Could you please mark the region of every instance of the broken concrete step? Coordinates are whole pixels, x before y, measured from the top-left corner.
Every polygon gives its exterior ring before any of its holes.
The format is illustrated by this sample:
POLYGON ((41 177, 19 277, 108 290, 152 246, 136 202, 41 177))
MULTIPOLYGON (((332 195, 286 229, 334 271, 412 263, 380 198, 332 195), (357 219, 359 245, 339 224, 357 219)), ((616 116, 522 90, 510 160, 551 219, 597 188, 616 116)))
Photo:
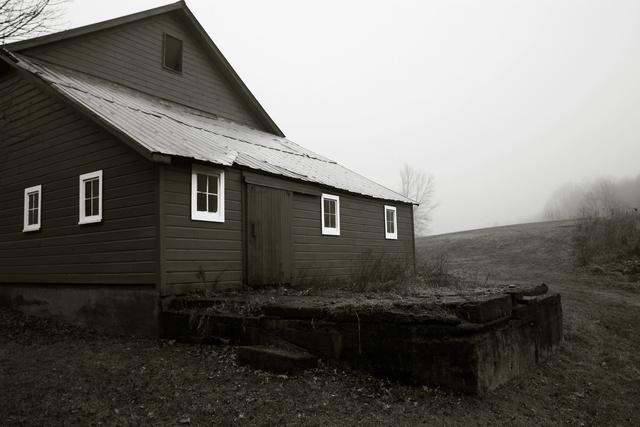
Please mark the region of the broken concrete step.
POLYGON ((247 365, 253 368, 278 374, 297 375, 306 370, 317 367, 318 358, 307 352, 286 350, 274 347, 257 345, 254 346, 242 346, 238 348, 238 362, 242 365, 247 365))

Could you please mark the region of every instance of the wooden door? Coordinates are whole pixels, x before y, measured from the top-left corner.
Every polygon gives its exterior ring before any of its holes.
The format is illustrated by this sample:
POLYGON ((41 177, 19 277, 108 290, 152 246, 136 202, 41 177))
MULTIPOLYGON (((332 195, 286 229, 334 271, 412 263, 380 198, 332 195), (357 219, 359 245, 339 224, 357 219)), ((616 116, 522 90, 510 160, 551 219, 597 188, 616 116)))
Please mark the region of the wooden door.
POLYGON ((251 184, 247 184, 247 202, 246 227, 247 255, 246 276, 248 285, 260 285, 287 284, 291 283, 293 250, 292 249, 292 211, 293 207, 292 192, 290 191, 251 184))

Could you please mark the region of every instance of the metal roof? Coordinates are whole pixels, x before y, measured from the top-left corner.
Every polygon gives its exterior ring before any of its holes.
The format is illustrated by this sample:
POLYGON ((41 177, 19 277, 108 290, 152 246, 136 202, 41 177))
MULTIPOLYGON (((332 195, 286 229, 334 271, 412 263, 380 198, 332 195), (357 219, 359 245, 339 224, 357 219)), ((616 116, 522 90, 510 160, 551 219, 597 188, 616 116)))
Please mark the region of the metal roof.
POLYGON ((416 202, 347 169, 327 158, 314 153, 283 137, 235 123, 208 113, 190 108, 102 79, 63 67, 15 54, 16 66, 32 75, 39 77, 58 93, 96 118, 102 123, 133 141, 152 157, 156 154, 183 157, 225 166, 238 165, 280 176, 318 184, 354 193, 381 199, 410 203, 416 202))

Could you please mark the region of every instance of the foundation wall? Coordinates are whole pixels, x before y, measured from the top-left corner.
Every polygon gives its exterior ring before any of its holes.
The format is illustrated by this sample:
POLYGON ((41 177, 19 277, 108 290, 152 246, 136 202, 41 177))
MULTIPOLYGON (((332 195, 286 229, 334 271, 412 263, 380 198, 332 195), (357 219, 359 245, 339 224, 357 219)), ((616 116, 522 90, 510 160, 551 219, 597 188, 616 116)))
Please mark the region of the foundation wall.
POLYGON ((545 285, 534 288, 515 290, 467 301, 448 302, 436 309, 425 306, 422 314, 414 301, 405 307, 397 306, 390 308, 342 307, 338 309, 274 303, 263 306, 259 318, 216 314, 203 316, 192 310, 190 315, 176 311, 166 313, 164 335, 168 338, 188 337, 213 342, 230 342, 242 345, 271 345, 279 347, 296 346, 340 366, 362 370, 384 378, 392 378, 408 384, 425 385, 471 394, 484 394, 526 371, 553 352, 563 340, 562 306, 560 294, 548 293, 545 285))
POLYGON ((0 305, 15 309, 29 315, 51 318, 58 321, 92 328, 105 333, 141 336, 155 338, 159 337, 160 301, 158 293, 153 286, 72 285, 22 284, 0 284, 0 305))

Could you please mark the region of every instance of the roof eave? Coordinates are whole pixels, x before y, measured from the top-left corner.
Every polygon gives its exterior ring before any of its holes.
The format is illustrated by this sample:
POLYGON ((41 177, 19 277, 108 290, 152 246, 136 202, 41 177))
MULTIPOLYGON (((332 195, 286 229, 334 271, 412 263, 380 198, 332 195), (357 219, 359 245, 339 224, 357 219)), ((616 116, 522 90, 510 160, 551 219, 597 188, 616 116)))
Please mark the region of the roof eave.
POLYGON ((124 131, 114 126, 102 118, 92 110, 63 92, 56 89, 55 86, 45 80, 32 71, 27 64, 25 64, 5 49, 0 47, 0 61, 7 64, 28 81, 43 90, 45 93, 61 102, 62 104, 80 112, 91 121, 116 138, 124 142, 133 149, 145 158, 153 162, 170 163, 172 157, 159 153, 152 153, 132 138, 124 131))

